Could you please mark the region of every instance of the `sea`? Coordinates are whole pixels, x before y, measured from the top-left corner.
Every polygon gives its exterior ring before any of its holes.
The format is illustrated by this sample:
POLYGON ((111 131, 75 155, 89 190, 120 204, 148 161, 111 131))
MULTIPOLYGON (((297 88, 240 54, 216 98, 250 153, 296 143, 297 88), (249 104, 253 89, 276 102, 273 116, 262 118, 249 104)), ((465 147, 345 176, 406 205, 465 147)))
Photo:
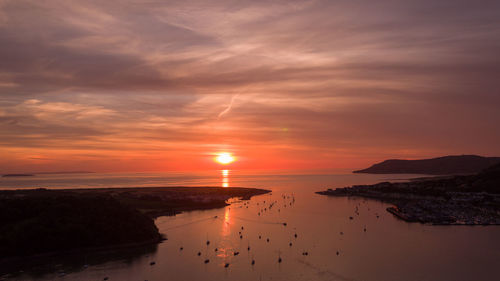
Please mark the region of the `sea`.
POLYGON ((408 281, 438 280, 443 281, 499 280, 500 256, 500 226, 438 226, 401 221, 386 211, 390 204, 368 199, 324 196, 314 193, 325 189, 389 181, 402 181, 426 175, 384 175, 354 174, 344 171, 312 170, 302 171, 258 171, 215 170, 202 172, 41 174, 30 177, 0 177, 0 189, 45 188, 80 188, 190 186, 248 187, 270 189, 271 193, 254 197, 247 201, 232 198, 228 207, 209 210, 184 212, 175 216, 158 217, 155 222, 160 231, 168 239, 157 245, 127 248, 102 252, 91 252, 49 257, 37 262, 27 261, 13 272, 0 278, 4 280, 197 280, 209 281, 232 280, 279 280, 408 281))

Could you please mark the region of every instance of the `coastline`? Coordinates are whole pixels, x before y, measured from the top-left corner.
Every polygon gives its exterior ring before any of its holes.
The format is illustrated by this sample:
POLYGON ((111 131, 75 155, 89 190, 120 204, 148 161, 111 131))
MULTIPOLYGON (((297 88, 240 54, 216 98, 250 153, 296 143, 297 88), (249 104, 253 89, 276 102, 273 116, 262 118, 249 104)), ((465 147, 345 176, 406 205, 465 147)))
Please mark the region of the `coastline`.
POLYGON ((18 272, 26 267, 27 264, 37 268, 50 268, 53 263, 46 263, 46 259, 63 258, 69 256, 79 256, 99 253, 100 254, 112 253, 117 251, 143 247, 154 247, 163 241, 167 240, 166 238, 162 237, 158 239, 153 239, 149 241, 145 241, 113 245, 97 247, 82 248, 76 249, 48 252, 26 256, 9 257, 0 259, 1 270, 0 271, 0 280, 3 280, 1 276, 15 272, 18 272))
POLYGON ((394 205, 385 209, 397 218, 407 222, 413 222, 436 225, 500 225, 500 194, 483 182, 479 175, 472 176, 459 176, 433 179, 417 180, 396 183, 384 182, 371 185, 360 185, 317 192, 315 193, 329 196, 350 197, 359 197, 377 200, 394 205), (480 181, 483 185, 475 185, 480 181))
MULTIPOLYGON (((102 224, 113 223, 123 226, 129 224, 129 229, 137 230, 144 234, 138 236, 122 237, 124 242, 109 240, 103 244, 102 233, 113 229, 103 229, 95 228, 87 234, 91 236, 90 242, 83 247, 61 247, 56 245, 52 248, 37 252, 28 252, 24 254, 11 246, 5 246, 8 250, 0 258, 0 264, 14 264, 24 259, 42 259, 49 256, 70 254, 85 251, 105 251, 145 245, 156 244, 166 239, 155 226, 153 219, 162 216, 172 216, 185 211, 202 210, 225 207, 229 205, 226 201, 231 198, 239 198, 247 200, 254 196, 271 192, 270 190, 246 188, 196 187, 148 187, 146 188, 109 188, 53 190, 41 189, 0 191, 0 208, 5 208, 14 202, 17 210, 21 209, 25 212, 52 213, 52 217, 40 219, 45 228, 60 228, 64 234, 61 240, 73 240, 77 245, 78 239, 73 236, 74 225, 61 223, 57 225, 44 223, 60 215, 60 206, 51 207, 56 202, 70 202, 74 201, 82 204, 69 207, 84 209, 78 216, 84 216, 84 222, 102 219, 102 224), (88 210, 100 209, 102 204, 119 214, 114 216, 108 213, 89 214, 88 210), (29 202, 35 202, 42 203, 44 210, 40 212, 29 202), (93 238, 102 242, 92 244, 93 238), (130 214, 134 214, 135 220, 130 220, 130 214)), ((2 227, 3 234, 2 241, 10 237, 10 245, 23 245, 32 241, 7 232, 29 221, 38 220, 35 214, 34 217, 20 217, 17 221, 12 219, 2 227)), ((30 237, 46 236, 46 233, 29 233, 30 237)), ((77 226, 86 228, 85 224, 77 226)), ((41 224, 37 221, 37 227, 41 224)), ((73 222, 71 216, 69 221, 73 222)))
POLYGON ((68 191, 83 194, 92 193, 102 195, 108 195, 116 199, 121 203, 137 210, 151 218, 156 218, 160 216, 172 216, 186 211, 205 210, 219 208, 231 205, 225 201, 232 198, 239 198, 242 200, 249 200, 251 197, 264 194, 271 192, 271 190, 253 188, 235 187, 230 187, 226 188, 210 186, 189 187, 181 186, 174 186, 172 187, 136 187, 114 188, 76 189, 66 189, 60 191, 68 191))

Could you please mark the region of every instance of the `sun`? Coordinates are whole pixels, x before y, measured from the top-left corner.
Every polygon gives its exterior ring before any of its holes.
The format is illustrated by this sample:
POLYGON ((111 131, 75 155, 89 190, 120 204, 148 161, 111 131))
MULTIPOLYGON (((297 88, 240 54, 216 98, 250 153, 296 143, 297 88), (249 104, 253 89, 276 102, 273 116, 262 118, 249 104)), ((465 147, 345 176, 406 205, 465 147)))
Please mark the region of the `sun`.
POLYGON ((235 161, 235 158, 229 153, 223 152, 225 153, 219 153, 217 157, 216 156, 215 161, 221 164, 226 165, 231 163, 235 161))

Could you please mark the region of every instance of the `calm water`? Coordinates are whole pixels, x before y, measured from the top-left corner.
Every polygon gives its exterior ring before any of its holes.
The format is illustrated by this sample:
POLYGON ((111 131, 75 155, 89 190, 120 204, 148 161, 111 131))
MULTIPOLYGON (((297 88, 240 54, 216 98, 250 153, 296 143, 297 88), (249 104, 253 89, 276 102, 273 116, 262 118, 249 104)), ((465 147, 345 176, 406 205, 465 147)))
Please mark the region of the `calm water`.
POLYGON ((401 222, 385 211, 387 204, 369 200, 325 197, 313 193, 326 188, 415 177, 415 175, 360 175, 348 174, 282 175, 246 174, 235 171, 202 173, 120 174, 43 175, 31 178, 5 178, 0 181, 1 188, 45 187, 66 188, 128 186, 209 185, 259 187, 273 190, 272 194, 257 196, 246 202, 235 201, 226 208, 204 211, 187 212, 173 217, 161 217, 156 220, 159 230, 167 236, 168 240, 154 247, 124 250, 107 253, 89 253, 79 256, 49 259, 46 263, 55 264, 51 272, 21 273, 11 280, 102 280, 105 276, 112 280, 358 280, 497 280, 500 263, 500 227, 432 226, 401 222), (276 201, 275 205, 269 210, 269 204, 276 201))

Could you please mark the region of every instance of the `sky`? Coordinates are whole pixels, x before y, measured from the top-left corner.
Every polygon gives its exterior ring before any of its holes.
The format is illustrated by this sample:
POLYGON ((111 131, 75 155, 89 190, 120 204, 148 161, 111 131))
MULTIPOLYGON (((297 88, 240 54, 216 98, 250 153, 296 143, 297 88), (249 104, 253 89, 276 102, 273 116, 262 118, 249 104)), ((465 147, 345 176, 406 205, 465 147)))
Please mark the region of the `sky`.
POLYGON ((247 0, 240 1, 68 0, 0 0, 0 172, 53 171, 81 170, 106 172, 121 171, 156 171, 217 169, 221 166, 212 160, 217 153, 230 152, 237 158, 230 169, 342 169, 361 168, 388 158, 418 159, 453 154, 477 154, 487 156, 500 156, 500 1, 428 0, 269 1, 247 0))

